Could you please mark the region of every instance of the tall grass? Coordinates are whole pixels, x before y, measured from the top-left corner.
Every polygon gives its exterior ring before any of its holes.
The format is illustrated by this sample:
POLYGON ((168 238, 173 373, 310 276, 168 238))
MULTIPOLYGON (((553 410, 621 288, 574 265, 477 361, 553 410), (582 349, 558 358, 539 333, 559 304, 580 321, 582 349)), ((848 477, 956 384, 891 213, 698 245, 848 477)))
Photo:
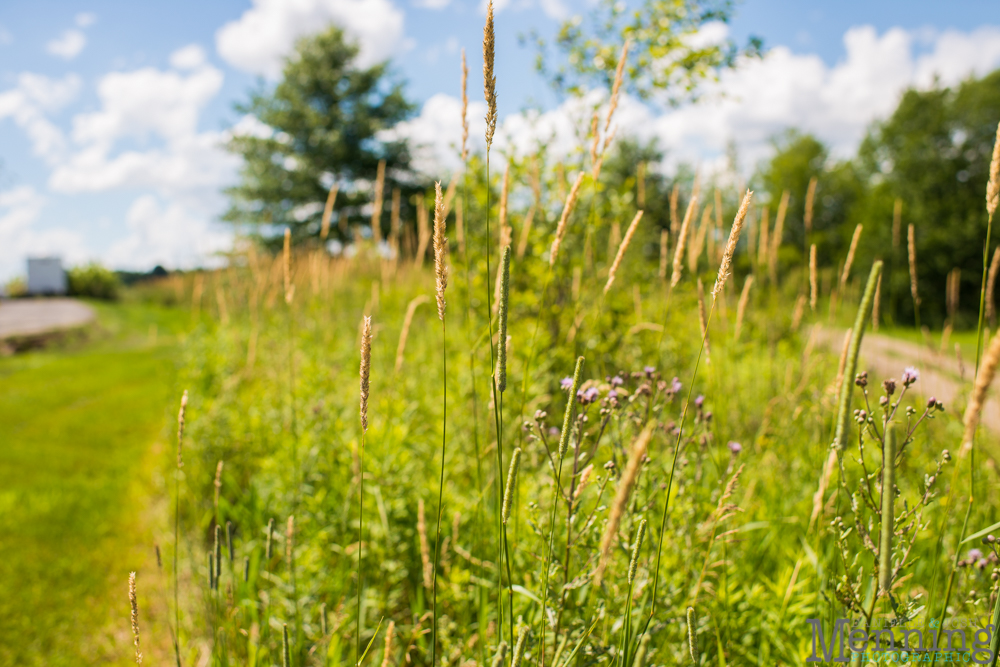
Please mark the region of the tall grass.
MULTIPOLYGON (((627 44, 620 55, 603 126, 597 109, 576 153, 556 163, 546 151, 511 160, 503 180, 497 240, 493 235, 490 153, 497 124, 493 3, 488 4, 483 44, 487 131, 484 155, 468 154, 467 102, 463 104, 461 188, 434 186, 434 223, 414 257, 396 255, 392 271, 358 233, 353 255, 333 258, 318 246, 227 268, 227 305, 189 340, 185 379, 199 408, 197 419, 179 420, 174 516, 174 626, 180 636, 182 566, 211 580, 204 612, 188 609, 193 625, 214 636, 207 657, 175 641, 176 662, 205 658, 213 665, 264 664, 361 665, 386 624, 381 664, 449 665, 482 664, 642 667, 647 664, 801 664, 811 651, 808 620, 854 613, 869 636, 888 608, 917 617, 922 583, 945 573, 951 578, 943 595, 930 586, 929 613, 948 609, 953 589, 984 585, 951 569, 967 527, 987 517, 1000 500, 968 506, 963 529, 938 548, 925 527, 947 525, 957 478, 947 488, 948 506, 934 502, 950 453, 930 452, 959 429, 937 400, 915 403, 918 375, 907 369, 899 382, 886 378, 878 406, 871 406, 862 347, 883 265, 874 263, 861 294, 849 288, 852 260, 864 239, 858 226, 841 269, 818 265, 816 247, 807 240, 808 262, 786 266, 780 252, 788 227, 811 224, 816 188, 782 194, 773 228, 753 242, 742 232, 757 202, 720 184, 696 231, 699 183, 685 193, 686 213, 678 220, 680 186, 670 194, 670 221, 657 219, 605 187, 627 44), (857 309, 838 369, 837 350, 814 349, 820 300, 857 309), (187 446, 191 513, 182 521, 209 556, 180 554, 181 440, 187 446), (289 516, 285 563, 272 559, 274 517, 289 516), (415 314, 433 289, 441 334, 415 314), (447 293, 465 307, 448 322, 445 295, 452 269, 465 275, 447 293), (359 405, 343 381, 360 356, 359 405), (807 221, 789 218, 791 197, 806 197, 807 221), (723 209, 734 216, 728 238, 716 238, 723 209), (734 319, 724 308, 727 290, 741 291, 734 319), (223 577, 220 527, 225 526, 230 576, 223 577), (436 493, 433 535, 422 502, 436 493), (460 235, 457 254, 448 255, 447 224, 460 235), (421 268, 425 245, 434 247, 434 272, 421 268), (586 230, 572 224, 576 207, 588 210, 586 230), (493 419, 492 436, 480 441, 479 421, 493 419), (624 238, 614 244, 616 224, 631 219, 624 238), (662 324, 642 321, 641 312, 662 313, 662 324), (486 366, 490 400, 478 400, 486 366), (212 490, 211 465, 220 460, 218 485, 212 490), (801 321, 812 325, 808 339, 798 332, 801 321), (608 240, 606 260, 592 252, 608 240), (825 495, 836 471, 836 493, 825 495), (268 307, 284 296, 287 309, 268 307)), ((996 366, 993 340, 972 388, 971 414, 979 415, 996 366)), ((980 304, 983 329, 990 241, 987 237, 980 304)), ((393 222, 392 240, 409 221, 393 222)))

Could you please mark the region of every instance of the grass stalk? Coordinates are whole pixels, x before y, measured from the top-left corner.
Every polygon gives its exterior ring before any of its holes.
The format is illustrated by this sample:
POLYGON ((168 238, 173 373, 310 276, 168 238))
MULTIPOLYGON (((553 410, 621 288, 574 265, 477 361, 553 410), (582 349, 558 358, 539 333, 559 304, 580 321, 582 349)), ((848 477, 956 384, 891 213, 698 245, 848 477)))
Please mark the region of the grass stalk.
POLYGON ((436 186, 434 234, 435 267, 436 281, 436 297, 442 334, 442 388, 443 392, 442 405, 442 431, 440 472, 432 582, 432 610, 433 616, 432 639, 432 667, 436 666, 438 619, 437 580, 441 540, 441 523, 443 508, 443 491, 445 476, 447 429, 447 338, 445 314, 446 310, 445 294, 448 270, 446 262, 448 247, 445 235, 445 214, 441 186, 439 181, 436 186))
POLYGON ((185 415, 188 398, 186 389, 182 395, 178 418, 177 451, 177 467, 175 473, 174 535, 173 554, 174 614, 174 647, 176 666, 181 667, 180 649, 179 647, 180 635, 179 618, 180 620, 178 561, 179 553, 180 525, 180 483, 183 467, 183 442, 185 423, 185 415))

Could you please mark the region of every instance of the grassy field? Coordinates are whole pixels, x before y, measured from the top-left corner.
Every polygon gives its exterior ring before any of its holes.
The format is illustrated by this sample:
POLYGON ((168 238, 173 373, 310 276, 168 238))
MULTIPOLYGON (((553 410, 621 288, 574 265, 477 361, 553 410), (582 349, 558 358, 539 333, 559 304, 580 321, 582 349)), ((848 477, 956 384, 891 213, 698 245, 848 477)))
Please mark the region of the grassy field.
MULTIPOLYGON (((160 463, 154 454, 169 434, 169 408, 176 391, 178 333, 187 323, 183 313, 137 304, 98 306, 99 322, 86 340, 67 348, 39 351, 0 360, 0 420, 3 444, 0 450, 0 619, 0 665, 36 665, 129 664, 132 635, 127 631, 128 604, 126 580, 127 571, 156 572, 150 517, 155 511, 153 473, 160 463)), ((147 650, 155 655, 155 644, 169 645, 169 636, 156 625, 147 650)))

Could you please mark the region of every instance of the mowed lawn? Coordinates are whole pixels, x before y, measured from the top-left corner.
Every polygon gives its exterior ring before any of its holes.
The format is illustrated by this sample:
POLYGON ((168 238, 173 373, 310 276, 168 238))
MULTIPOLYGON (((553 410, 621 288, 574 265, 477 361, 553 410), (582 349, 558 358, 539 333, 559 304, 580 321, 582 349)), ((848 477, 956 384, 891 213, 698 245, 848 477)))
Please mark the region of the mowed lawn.
MULTIPOLYGON (((68 349, 40 351, 0 360, 0 665, 50 665, 129 664, 132 653, 127 586, 128 571, 138 569, 148 585, 141 598, 148 623, 154 590, 163 591, 157 573, 152 534, 163 483, 153 484, 164 447, 170 440, 170 413, 175 410, 176 341, 165 329, 178 314, 143 306, 100 307, 101 333, 93 340, 68 349)), ((144 636, 153 654, 170 639, 157 634, 144 636)))

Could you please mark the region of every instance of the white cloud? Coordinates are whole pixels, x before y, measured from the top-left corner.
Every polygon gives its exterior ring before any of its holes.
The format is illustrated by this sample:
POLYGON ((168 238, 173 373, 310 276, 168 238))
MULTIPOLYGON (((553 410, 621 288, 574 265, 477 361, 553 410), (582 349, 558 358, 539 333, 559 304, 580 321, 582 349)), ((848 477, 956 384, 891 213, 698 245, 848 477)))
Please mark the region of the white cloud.
POLYGON ((451 0, 412 0, 414 6, 427 9, 437 10, 446 8, 450 4, 451 0))
POLYGON ((274 79, 280 76, 284 58, 291 53, 296 40, 303 36, 320 32, 332 23, 342 26, 350 36, 357 40, 360 46, 359 65, 368 66, 389 58, 405 44, 403 32, 403 13, 389 0, 253 0, 253 6, 238 19, 223 26, 216 32, 216 47, 223 59, 238 68, 274 79))
POLYGON ((85 28, 95 23, 97 19, 95 14, 91 12, 81 12, 76 15, 75 20, 76 25, 81 28, 85 28))
MULTIPOLYGON (((460 156, 461 144, 461 100, 445 94, 436 94, 426 101, 419 115, 414 119, 400 123, 390 130, 381 133, 380 138, 387 140, 406 139, 410 141, 414 168, 425 174, 436 175, 459 168, 461 164, 460 156)), ((469 107, 470 139, 469 148, 473 151, 484 147, 485 120, 486 106, 484 102, 472 102, 469 107)))
MULTIPOLYGON (((172 71, 149 68, 107 74, 97 82, 98 109, 72 117, 72 145, 55 164, 48 180, 51 191, 64 194, 113 192, 127 190, 145 192, 134 201, 126 216, 129 234, 102 254, 102 260, 113 267, 147 268, 157 263, 172 267, 191 266, 205 260, 210 254, 231 244, 231 234, 218 230, 212 222, 224 204, 220 189, 233 181, 239 160, 223 148, 229 132, 199 130, 199 123, 203 109, 218 93, 223 83, 223 73, 204 62, 204 52, 192 44, 171 55, 172 71)), ((252 130, 248 123, 240 124, 246 131, 252 130)))
MULTIPOLYGON (((815 54, 796 54, 783 45, 773 48, 762 59, 743 62, 738 69, 723 73, 719 81, 702 86, 702 100, 658 115, 632 98, 623 96, 615 118, 619 136, 631 136, 646 140, 656 138, 667 154, 668 171, 679 162, 700 163, 709 170, 724 164, 727 144, 735 140, 745 170, 771 154, 770 138, 789 127, 812 133, 828 144, 837 158, 852 155, 871 122, 891 115, 906 87, 929 88, 937 77, 941 85, 955 85, 970 75, 982 76, 1000 65, 1000 27, 983 27, 971 32, 912 33, 895 27, 880 35, 870 26, 859 26, 844 34, 845 58, 831 67, 815 54)), ((524 155, 544 142, 554 154, 566 155, 583 145, 594 105, 604 99, 604 92, 595 92, 583 100, 571 100, 551 111, 519 113, 504 118, 497 134, 496 148, 524 155)), ((429 173, 439 174, 458 165, 453 146, 459 141, 459 100, 440 94, 428 100, 419 116, 394 130, 423 144, 416 165, 429 173)), ((719 40, 721 32, 718 26, 698 39, 719 40)), ((477 109, 470 113, 475 125, 483 113, 477 109)), ((472 137, 482 137, 481 129, 473 129, 472 137)))
POLYGON ((206 63, 206 55, 203 48, 196 44, 191 44, 175 51, 170 55, 169 62, 172 67, 179 70, 191 70, 199 68, 206 63))
POLYGON ((231 247, 233 239, 232 231, 218 223, 211 223, 209 217, 175 202, 166 203, 151 195, 142 195, 135 200, 129 208, 125 218, 130 232, 127 237, 113 244, 103 257, 104 262, 115 267, 145 270, 157 264, 179 268, 187 268, 219 263, 219 258, 213 256, 231 247))
POLYGON ((145 68, 129 72, 115 72, 105 75, 98 84, 98 95, 101 101, 101 110, 78 115, 73 119, 73 139, 80 144, 94 144, 108 148, 115 140, 128 136, 144 138, 150 133, 158 134, 169 142, 191 136, 195 132, 201 108, 218 93, 224 78, 220 71, 207 65, 197 69, 186 76, 177 72, 145 68))
POLYGON ((73 29, 68 29, 62 33, 59 37, 50 41, 46 45, 46 50, 51 54, 69 60, 73 60, 83 50, 86 45, 87 40, 86 36, 81 30, 73 29))
POLYGON ((78 232, 63 228, 40 230, 37 225, 45 204, 45 199, 30 186, 24 185, 0 192, 0 282, 6 281, 15 275, 23 273, 25 257, 32 255, 56 255, 71 263, 78 263, 86 259, 85 240, 78 232))
POLYGON ((33 73, 23 73, 18 76, 17 85, 13 88, 0 93, 0 120, 9 117, 25 131, 32 143, 33 153, 51 163, 60 159, 64 152, 66 142, 62 131, 47 118, 47 114, 59 110, 74 99, 79 92, 81 81, 76 75, 68 75, 61 79, 53 79, 33 73))
POLYGON ((10 44, 13 40, 13 38, 9 31, 0 23, 0 46, 10 44))
MULTIPOLYGON (((499 13, 508 9, 521 11, 538 7, 550 18, 556 20, 563 20, 569 17, 570 11, 565 0, 494 0, 494 12, 499 13)), ((480 5, 480 12, 485 13, 487 5, 487 0, 481 0, 480 5)))
MULTIPOLYGON (((56 165, 48 183, 53 190, 62 193, 99 192, 125 188, 152 188, 162 195, 177 198, 192 206, 209 209, 218 207, 220 188, 230 183, 237 168, 237 159, 225 151, 222 145, 228 136, 225 132, 198 131, 198 123, 202 109, 218 93, 223 81, 222 73, 206 64, 186 73, 148 68, 105 75, 98 84, 99 110, 74 116, 72 136, 76 149, 56 165), (122 142, 130 139, 141 146, 119 150, 122 142)), ((190 51, 174 59, 190 65, 194 59, 190 51)))

